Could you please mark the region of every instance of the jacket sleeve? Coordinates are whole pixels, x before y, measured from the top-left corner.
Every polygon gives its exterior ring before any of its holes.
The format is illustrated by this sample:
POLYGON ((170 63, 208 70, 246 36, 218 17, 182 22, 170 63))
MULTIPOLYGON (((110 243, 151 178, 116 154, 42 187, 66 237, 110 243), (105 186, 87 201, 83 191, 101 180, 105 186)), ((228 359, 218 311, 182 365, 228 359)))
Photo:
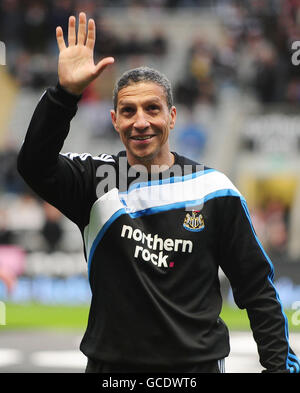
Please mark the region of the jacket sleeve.
POLYGON ((289 345, 287 319, 284 313, 280 299, 273 282, 274 270, 272 263, 258 239, 252 224, 246 201, 241 197, 223 197, 219 207, 222 211, 223 221, 220 228, 220 266, 230 281, 235 301, 239 308, 246 309, 249 319, 254 338, 257 344, 260 362, 265 369, 263 372, 300 372, 300 363, 289 345))
POLYGON ((91 160, 86 159, 82 160, 79 155, 70 157, 59 153, 68 134, 71 120, 76 113, 80 96, 74 96, 58 86, 47 89, 41 98, 34 112, 24 141, 18 156, 18 171, 30 187, 42 198, 57 208, 67 217, 80 226, 84 225, 84 220, 93 191, 93 166, 91 160))

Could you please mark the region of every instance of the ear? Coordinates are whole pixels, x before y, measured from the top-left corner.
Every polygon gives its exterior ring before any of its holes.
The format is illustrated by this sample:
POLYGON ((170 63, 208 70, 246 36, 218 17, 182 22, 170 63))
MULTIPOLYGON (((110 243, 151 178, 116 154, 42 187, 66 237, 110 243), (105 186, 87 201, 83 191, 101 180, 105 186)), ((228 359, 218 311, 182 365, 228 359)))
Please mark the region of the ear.
POLYGON ((118 127, 117 124, 117 116, 115 111, 113 110, 110 111, 112 123, 116 131, 119 133, 118 127))
POLYGON ((170 111, 170 129, 173 129, 175 126, 176 121, 176 117, 177 113, 175 105, 174 107, 173 105, 170 111))

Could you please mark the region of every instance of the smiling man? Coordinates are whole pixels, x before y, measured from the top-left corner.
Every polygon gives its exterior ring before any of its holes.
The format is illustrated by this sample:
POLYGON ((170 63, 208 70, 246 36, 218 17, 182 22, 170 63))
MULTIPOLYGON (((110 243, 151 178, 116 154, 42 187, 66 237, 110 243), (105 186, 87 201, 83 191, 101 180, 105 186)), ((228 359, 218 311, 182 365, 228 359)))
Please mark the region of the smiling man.
POLYGON ((60 52, 58 66, 59 82, 56 87, 50 87, 41 98, 34 113, 18 158, 18 169, 29 185, 43 198, 58 209, 77 225, 82 235, 92 297, 88 325, 79 349, 88 357, 86 372, 179 372, 214 373, 224 371, 224 359, 230 353, 228 328, 220 317, 222 305, 218 272, 220 267, 230 280, 235 301, 240 308, 247 310, 262 365, 267 372, 299 372, 299 361, 289 345, 287 321, 277 292, 273 283, 274 270, 271 262, 256 236, 244 198, 226 176, 220 172, 206 167, 170 151, 169 134, 175 126, 176 114, 169 80, 158 71, 143 66, 127 72, 116 82, 113 96, 114 108, 111 112, 112 122, 126 149, 116 155, 104 153, 94 157, 87 153, 60 153, 83 90, 115 60, 109 57, 94 64, 95 24, 93 20, 89 20, 86 34, 86 14, 80 13, 77 37, 74 16, 69 19, 68 42, 66 47, 61 27, 57 27, 57 40, 60 52))
POLYGON ((169 131, 174 128, 176 117, 176 108, 172 104, 171 87, 169 82, 164 76, 153 70, 146 68, 135 69, 124 74, 117 85, 115 91, 115 108, 111 112, 112 122, 122 141, 126 149, 128 161, 130 165, 143 164, 150 170, 152 165, 166 165, 170 168, 174 163, 174 155, 170 152, 169 141, 169 131))

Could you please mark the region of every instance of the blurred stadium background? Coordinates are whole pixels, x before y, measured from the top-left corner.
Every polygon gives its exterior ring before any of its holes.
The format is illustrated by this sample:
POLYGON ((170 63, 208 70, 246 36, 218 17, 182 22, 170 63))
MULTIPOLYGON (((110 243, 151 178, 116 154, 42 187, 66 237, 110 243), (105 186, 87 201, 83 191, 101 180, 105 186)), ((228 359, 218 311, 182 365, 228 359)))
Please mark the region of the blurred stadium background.
MULTIPOLYGON (((292 43, 300 39, 300 0, 214 0, 118 0, 114 1, 102 0, 0 0, 0 33, 1 47, 0 84, 0 273, 4 271, 14 285, 10 292, 4 282, 0 282, 0 301, 6 317, 0 326, 0 370, 17 371, 18 358, 10 363, 14 342, 28 340, 29 329, 51 328, 58 333, 48 340, 59 341, 60 328, 77 329, 72 346, 86 326, 90 293, 79 230, 55 209, 42 201, 28 189, 16 171, 16 157, 38 99, 47 87, 57 82, 57 52, 54 27, 61 25, 65 32, 69 15, 85 11, 89 17, 95 17, 97 29, 96 59, 108 55, 116 57, 116 63, 85 92, 64 147, 64 152, 117 153, 122 147, 110 121, 111 95, 114 81, 124 70, 141 65, 153 66, 165 73, 172 82, 178 114, 177 125, 170 138, 174 150, 226 173, 246 197, 257 234, 275 266, 275 283, 289 318, 290 331, 300 331, 299 303, 300 295, 300 67, 292 63, 292 43)), ((232 331, 249 331, 249 326, 245 313, 235 308, 227 280, 220 271, 225 304, 223 316, 232 331)))

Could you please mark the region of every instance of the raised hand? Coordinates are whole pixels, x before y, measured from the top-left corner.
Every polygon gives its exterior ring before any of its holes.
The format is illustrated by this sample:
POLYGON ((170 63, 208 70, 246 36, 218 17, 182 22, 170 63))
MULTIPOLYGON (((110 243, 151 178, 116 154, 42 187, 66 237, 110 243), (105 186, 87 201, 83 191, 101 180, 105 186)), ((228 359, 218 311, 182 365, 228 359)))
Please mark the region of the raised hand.
POLYGON ((79 15, 79 23, 77 37, 76 41, 76 19, 73 15, 69 18, 68 33, 68 46, 66 46, 62 29, 59 25, 56 29, 56 37, 59 50, 58 71, 58 75, 61 86, 71 93, 80 95, 88 85, 90 83, 101 74, 106 67, 114 62, 114 57, 107 57, 100 60, 95 66, 94 59, 94 49, 96 34, 95 23, 93 19, 89 19, 87 33, 86 32, 86 14, 82 11, 79 15))

